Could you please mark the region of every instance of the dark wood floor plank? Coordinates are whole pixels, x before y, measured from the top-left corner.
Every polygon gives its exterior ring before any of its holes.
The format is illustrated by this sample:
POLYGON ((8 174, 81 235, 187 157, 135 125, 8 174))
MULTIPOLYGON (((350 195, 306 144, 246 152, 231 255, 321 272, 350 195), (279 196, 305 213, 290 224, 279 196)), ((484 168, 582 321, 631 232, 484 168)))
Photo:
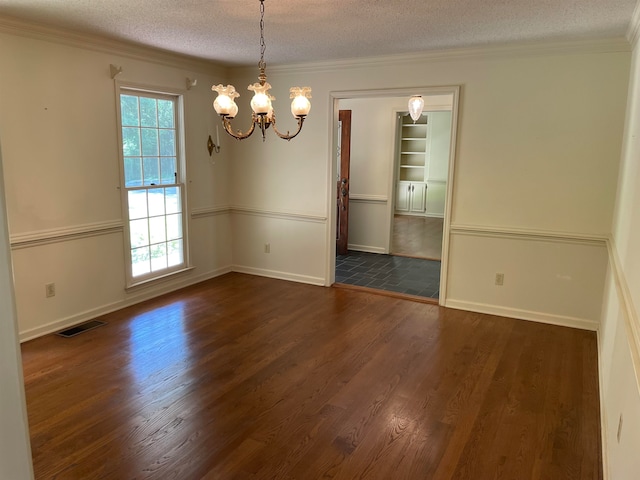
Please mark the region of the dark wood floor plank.
POLYGON ((36 479, 225 479, 467 479, 602 479, 596 341, 594 333, 454 310, 366 293, 310 286, 239 274, 230 274, 102 317, 108 324, 70 339, 49 335, 23 344, 24 372, 36 479))

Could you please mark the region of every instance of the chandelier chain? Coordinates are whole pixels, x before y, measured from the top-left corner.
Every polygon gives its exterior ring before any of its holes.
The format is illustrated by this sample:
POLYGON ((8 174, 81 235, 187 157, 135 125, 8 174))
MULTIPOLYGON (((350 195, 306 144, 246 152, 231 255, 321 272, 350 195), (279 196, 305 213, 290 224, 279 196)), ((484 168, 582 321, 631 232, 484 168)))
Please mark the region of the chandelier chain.
POLYGON ((260 38, 261 56, 258 65, 259 69, 266 69, 266 64, 264 60, 264 56, 266 49, 266 44, 264 38, 264 0, 260 0, 260 12, 261 16, 260 23, 260 38))

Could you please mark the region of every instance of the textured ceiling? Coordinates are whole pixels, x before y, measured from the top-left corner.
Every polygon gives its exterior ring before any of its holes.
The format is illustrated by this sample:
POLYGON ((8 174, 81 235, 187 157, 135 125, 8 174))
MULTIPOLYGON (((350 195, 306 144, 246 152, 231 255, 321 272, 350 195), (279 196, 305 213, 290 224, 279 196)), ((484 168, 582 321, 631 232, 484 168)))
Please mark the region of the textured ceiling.
MULTIPOLYGON (((417 52, 439 49, 522 42, 568 40, 620 37, 625 35, 637 0, 273 0, 265 0, 265 18, 266 62, 272 64, 282 64, 417 52)), ((0 0, 0 15, 141 44, 232 65, 254 65, 259 57, 259 0, 0 0)))

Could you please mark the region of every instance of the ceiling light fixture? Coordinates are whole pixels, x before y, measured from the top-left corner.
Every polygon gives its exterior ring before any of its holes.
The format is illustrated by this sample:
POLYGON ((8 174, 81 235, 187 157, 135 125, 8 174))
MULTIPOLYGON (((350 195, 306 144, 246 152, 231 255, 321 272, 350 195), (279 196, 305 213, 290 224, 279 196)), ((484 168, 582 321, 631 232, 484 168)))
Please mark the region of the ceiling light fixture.
POLYGON ((261 54, 259 64, 259 82, 248 86, 248 90, 254 91, 254 95, 251 101, 252 115, 252 125, 245 134, 239 130, 234 132, 230 122, 236 116, 238 109, 235 100, 239 95, 233 85, 224 86, 220 84, 211 88, 219 94, 213 104, 215 111, 221 116, 224 128, 228 134, 239 140, 247 138, 254 132, 256 125, 260 128, 264 142, 266 129, 272 126, 275 133, 282 139, 290 140, 298 135, 302 129, 303 123, 310 110, 311 105, 308 99, 311 98, 311 87, 294 87, 290 88, 291 108, 292 115, 297 119, 298 127, 296 133, 290 134, 288 130, 285 135, 276 129, 276 118, 272 103, 276 99, 267 92, 272 87, 266 80, 264 55, 266 48, 264 37, 264 0, 260 0, 260 38, 261 54))
POLYGON ((420 95, 415 95, 410 98, 408 104, 409 113, 415 125, 417 120, 421 117, 424 106, 424 100, 420 95))

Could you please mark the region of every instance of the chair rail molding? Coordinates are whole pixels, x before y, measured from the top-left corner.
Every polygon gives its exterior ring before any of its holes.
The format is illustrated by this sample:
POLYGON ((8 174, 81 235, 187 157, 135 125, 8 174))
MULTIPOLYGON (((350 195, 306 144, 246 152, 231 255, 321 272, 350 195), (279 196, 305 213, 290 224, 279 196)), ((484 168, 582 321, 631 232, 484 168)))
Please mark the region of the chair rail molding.
POLYGON ((15 234, 10 236, 10 243, 12 250, 27 248, 62 242, 103 235, 116 234, 122 233, 124 229, 124 224, 120 219, 110 221, 78 225, 68 227, 15 234))
POLYGON ((327 218, 326 215, 318 215, 286 211, 273 211, 241 206, 233 206, 230 211, 234 214, 257 216, 289 220, 310 222, 323 224, 327 222, 327 218))
POLYGON ((573 243, 578 244, 593 244, 605 247, 608 240, 607 236, 603 235, 543 230, 529 229, 510 228, 495 226, 489 226, 458 224, 452 224, 450 227, 450 234, 492 237, 501 238, 519 238, 523 240, 536 241, 543 241, 573 243))

